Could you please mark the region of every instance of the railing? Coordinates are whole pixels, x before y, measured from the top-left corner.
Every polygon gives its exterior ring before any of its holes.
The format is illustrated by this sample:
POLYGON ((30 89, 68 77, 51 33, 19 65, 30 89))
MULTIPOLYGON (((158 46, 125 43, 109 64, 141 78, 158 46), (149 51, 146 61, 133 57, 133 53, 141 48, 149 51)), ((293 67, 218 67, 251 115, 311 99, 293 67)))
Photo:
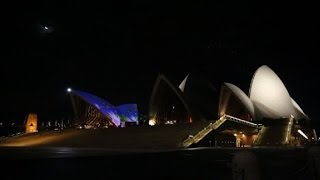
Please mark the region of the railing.
POLYGON ((213 123, 211 123, 203 129, 196 134, 195 136, 189 135, 189 137, 185 140, 182 143, 183 148, 186 148, 195 143, 197 143, 213 130, 217 129, 217 128, 223 124, 226 120, 225 118, 220 118, 220 119, 216 121, 213 123))
POLYGON ((198 132, 195 136, 189 135, 189 137, 182 142, 182 147, 185 148, 189 147, 190 146, 195 143, 197 143, 212 131, 218 129, 224 122, 228 120, 234 122, 242 124, 256 128, 258 128, 258 125, 254 123, 244 120, 228 115, 224 114, 226 115, 220 116, 222 117, 213 123, 211 123, 203 129, 198 132))
POLYGON ((252 127, 258 128, 258 125, 254 123, 244 120, 238 118, 228 115, 223 115, 222 117, 226 118, 228 120, 242 124, 248 125, 252 127))

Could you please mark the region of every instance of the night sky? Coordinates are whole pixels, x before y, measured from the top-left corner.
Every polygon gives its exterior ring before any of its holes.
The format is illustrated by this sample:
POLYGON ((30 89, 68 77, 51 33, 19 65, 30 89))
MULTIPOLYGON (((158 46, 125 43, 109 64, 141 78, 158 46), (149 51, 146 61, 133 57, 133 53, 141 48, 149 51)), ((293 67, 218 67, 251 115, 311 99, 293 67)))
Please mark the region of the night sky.
POLYGON ((64 3, 60 4, 49 1, 38 3, 13 4, 11 13, 3 23, 8 31, 4 42, 9 49, 3 53, 0 64, 1 90, 1 119, 21 121, 30 112, 38 113, 39 119, 60 118, 72 113, 70 100, 66 92, 67 87, 87 91, 104 98, 114 105, 126 103, 137 103, 142 114, 146 114, 148 101, 157 75, 162 72, 178 85, 189 72, 201 72, 219 88, 221 82, 230 82, 240 87, 244 92, 248 92, 252 76, 258 67, 265 64, 275 71, 283 81, 291 95, 311 119, 317 121, 319 95, 318 62, 311 62, 319 60, 319 36, 320 28, 316 6, 300 4, 250 4, 242 1, 221 3, 213 2, 193 3, 172 1, 168 2, 136 2, 126 3, 118 1, 107 1, 103 3, 83 2, 64 3))

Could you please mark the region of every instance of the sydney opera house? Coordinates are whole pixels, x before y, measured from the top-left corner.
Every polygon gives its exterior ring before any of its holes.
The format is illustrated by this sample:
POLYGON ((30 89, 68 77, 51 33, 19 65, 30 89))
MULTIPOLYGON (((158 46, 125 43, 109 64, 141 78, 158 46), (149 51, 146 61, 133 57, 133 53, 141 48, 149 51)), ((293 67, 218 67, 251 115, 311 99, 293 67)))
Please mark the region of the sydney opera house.
MULTIPOLYGON (((302 109, 292 97, 279 77, 268 66, 264 65, 257 69, 252 78, 248 94, 235 85, 227 82, 221 84, 220 89, 215 87, 209 80, 199 74, 192 73, 187 75, 178 86, 161 73, 156 80, 150 97, 148 111, 148 125, 156 127, 152 129, 153 131, 153 142, 157 137, 161 142, 166 140, 165 134, 174 139, 174 147, 179 147, 183 148, 203 146, 241 147, 264 146, 304 146, 318 138, 315 130, 311 128, 309 118, 302 109)), ((138 125, 138 112, 136 104, 127 104, 115 106, 100 98, 87 92, 69 89, 76 120, 76 126, 80 128, 89 129, 134 126, 138 125)), ((146 133, 151 130, 149 126, 144 128, 136 128, 140 132, 142 140, 151 135, 146 133)))
POLYGON ((183 140, 183 147, 190 147, 213 142, 216 145, 225 145, 229 143, 230 146, 274 146, 278 145, 293 146, 301 146, 313 139, 317 139, 316 131, 308 126, 310 120, 297 103, 290 95, 280 78, 268 66, 264 65, 257 69, 252 79, 250 89, 248 95, 235 85, 226 82, 221 85, 220 92, 208 81, 198 75, 190 74, 183 80, 179 86, 174 85, 170 80, 163 75, 159 75, 155 83, 149 104, 149 125, 156 125, 167 124, 194 123, 204 121, 211 122, 203 130, 183 140))
POLYGON ((127 125, 138 125, 138 110, 136 104, 126 104, 115 106, 111 104, 105 100, 98 97, 89 93, 77 90, 73 90, 69 88, 68 91, 70 94, 73 107, 75 114, 76 122, 75 122, 78 128, 84 128, 88 129, 92 128, 115 127, 124 127, 127 125))
MULTIPOLYGON (((51 131, 44 133, 40 136, 36 133, 26 134, 28 141, 23 136, 7 141, 4 146, 36 146, 64 147, 66 144, 71 147, 102 147, 118 149, 124 148, 129 149, 180 149, 192 147, 202 147, 206 146, 217 147, 303 147, 316 143, 318 138, 316 132, 311 126, 311 120, 289 93, 282 81, 273 70, 264 65, 257 69, 253 76, 248 94, 235 85, 227 82, 220 84, 220 88, 216 88, 209 80, 199 74, 191 73, 184 78, 178 86, 161 73, 156 80, 149 101, 147 124, 143 123, 139 124, 137 104, 125 104, 116 106, 101 98, 84 91, 68 89, 74 112, 76 128, 85 130, 76 130, 72 128, 64 130, 63 135, 51 131), (140 127, 124 128, 120 127, 136 126, 140 127), (92 129, 101 129, 96 131, 92 129)), ((31 116, 33 120, 27 123, 27 132, 36 132, 37 120, 36 116, 31 116)))

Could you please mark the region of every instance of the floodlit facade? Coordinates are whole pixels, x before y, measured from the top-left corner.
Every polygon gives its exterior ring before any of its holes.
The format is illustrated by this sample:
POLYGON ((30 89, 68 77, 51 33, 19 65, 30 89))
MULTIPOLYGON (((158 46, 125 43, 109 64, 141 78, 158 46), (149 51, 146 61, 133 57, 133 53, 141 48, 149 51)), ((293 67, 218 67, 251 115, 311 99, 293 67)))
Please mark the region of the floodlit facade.
POLYGON ((259 146, 274 146, 283 145, 300 146, 308 140, 306 137, 316 139, 317 136, 311 128, 305 125, 309 120, 308 116, 304 113, 302 109, 290 95, 284 84, 274 71, 264 65, 257 69, 253 76, 248 94, 235 85, 226 82, 221 85, 220 96, 214 86, 207 80, 200 76, 193 74, 188 74, 179 85, 175 85, 163 75, 159 75, 155 83, 149 103, 149 125, 153 125, 201 122, 209 120, 211 123, 198 133, 185 140, 183 146, 188 147, 193 144, 200 143, 207 144, 221 138, 221 141, 214 143, 229 146, 233 144, 239 147, 256 145, 259 146), (230 136, 236 139, 234 142, 230 142, 230 136))
POLYGON ((254 103, 256 111, 256 119, 269 118, 277 119, 278 118, 291 118, 292 116, 296 119, 302 119, 307 117, 299 106, 291 97, 285 86, 281 80, 268 66, 264 65, 259 68, 255 73, 252 80, 249 94, 250 100, 254 103))
MULTIPOLYGON (((268 66, 264 65, 259 68, 255 73, 252 80, 248 97, 241 89, 234 85, 230 83, 224 83, 221 88, 220 95, 219 112, 219 116, 222 116, 224 114, 230 114, 225 111, 231 111, 242 106, 243 110, 246 115, 250 116, 250 118, 243 118, 251 121, 256 121, 264 119, 279 119, 284 118, 307 119, 308 117, 303 111, 297 103, 292 99, 283 83, 280 79, 268 66)), ((235 114, 231 114, 236 117, 241 118, 235 114)))
MULTIPOLYGON (((229 83, 224 83, 221 88, 220 94, 219 111, 219 116, 222 117, 227 115, 256 123, 261 125, 257 134, 257 136, 252 143, 256 145, 299 145, 300 141, 296 140, 301 138, 297 133, 302 128, 300 121, 309 120, 308 116, 303 111, 301 108, 291 97, 285 86, 279 77, 268 66, 264 65, 256 70, 252 79, 248 97, 239 87, 229 83)), ((305 132, 309 132, 309 136, 313 136, 312 132, 310 128, 305 128, 305 132)))
POLYGON ((133 123, 138 124, 138 112, 136 104, 126 104, 118 106, 113 105, 103 99, 89 93, 77 90, 68 90, 69 94, 70 93, 73 106, 77 122, 76 123, 79 127, 88 128, 114 127, 124 127, 126 123, 133 123))

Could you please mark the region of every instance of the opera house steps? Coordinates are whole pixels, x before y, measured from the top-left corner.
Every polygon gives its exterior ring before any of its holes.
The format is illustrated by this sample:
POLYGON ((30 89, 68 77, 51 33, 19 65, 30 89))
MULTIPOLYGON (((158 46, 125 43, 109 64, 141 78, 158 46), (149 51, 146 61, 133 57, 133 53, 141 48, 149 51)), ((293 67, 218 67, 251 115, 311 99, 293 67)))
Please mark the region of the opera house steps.
POLYGON ((121 128, 93 129, 69 129, 58 131, 45 131, 36 133, 21 135, 23 136, 9 138, 4 142, 0 144, 0 146, 13 147, 64 147, 87 148, 97 148, 116 149, 153 150, 181 149, 183 140, 184 140, 191 135, 194 136, 200 131, 206 127, 212 122, 209 121, 205 122, 186 123, 171 125, 147 126, 141 126, 121 128))

